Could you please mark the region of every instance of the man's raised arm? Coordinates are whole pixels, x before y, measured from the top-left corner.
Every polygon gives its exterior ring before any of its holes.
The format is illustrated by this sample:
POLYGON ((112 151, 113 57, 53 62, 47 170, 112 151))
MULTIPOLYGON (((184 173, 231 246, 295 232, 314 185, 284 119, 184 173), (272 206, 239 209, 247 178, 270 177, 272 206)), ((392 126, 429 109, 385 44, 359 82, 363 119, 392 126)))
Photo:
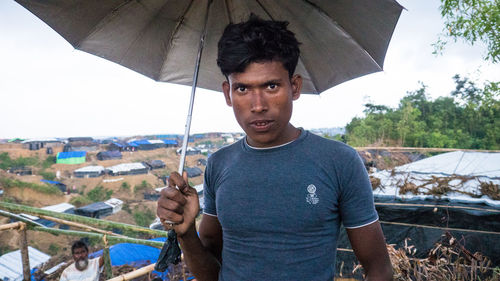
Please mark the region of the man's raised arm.
POLYGON ((198 196, 196 190, 188 185, 187 173, 184 173, 182 178, 178 173, 174 172, 170 175, 169 182, 169 186, 161 191, 161 195, 158 201, 157 215, 165 226, 165 221, 169 221, 175 224, 173 228, 176 232, 188 267, 198 281, 217 281, 220 268, 220 260, 222 245, 222 232, 221 227, 216 217, 205 215, 204 216, 200 225, 200 238, 197 234, 195 224, 195 219, 199 211, 199 205, 198 196))

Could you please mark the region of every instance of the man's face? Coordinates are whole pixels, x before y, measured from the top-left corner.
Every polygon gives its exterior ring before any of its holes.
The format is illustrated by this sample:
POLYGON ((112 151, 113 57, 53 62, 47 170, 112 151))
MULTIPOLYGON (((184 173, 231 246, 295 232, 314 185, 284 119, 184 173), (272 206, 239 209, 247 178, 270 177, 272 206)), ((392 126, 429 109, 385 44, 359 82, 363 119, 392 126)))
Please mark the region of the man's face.
POLYGON ((300 75, 295 75, 290 80, 288 72, 283 66, 282 62, 274 61, 258 63, 252 63, 248 65, 244 72, 229 75, 228 80, 223 83, 223 89, 227 105, 232 106, 236 118, 239 124, 247 135, 247 140, 250 145, 257 147, 267 147, 279 145, 292 140, 296 137, 296 130, 289 122, 292 113, 293 101, 299 98, 302 81, 300 75))
POLYGON ((85 248, 81 247, 82 248, 75 248, 73 253, 72 255, 75 262, 75 266, 78 270, 82 271, 85 270, 88 265, 88 252, 85 248))

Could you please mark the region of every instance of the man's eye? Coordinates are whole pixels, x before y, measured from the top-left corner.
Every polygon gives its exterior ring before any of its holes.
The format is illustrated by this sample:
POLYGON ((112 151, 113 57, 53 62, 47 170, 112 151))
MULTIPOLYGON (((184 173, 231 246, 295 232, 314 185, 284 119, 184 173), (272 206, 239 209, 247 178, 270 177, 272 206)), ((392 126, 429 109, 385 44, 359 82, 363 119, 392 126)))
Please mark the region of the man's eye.
POLYGON ((237 91, 241 92, 245 92, 246 91, 246 87, 241 86, 237 88, 237 91))
POLYGON ((269 89, 273 90, 277 88, 277 85, 275 84, 269 84, 268 86, 268 90, 269 89))

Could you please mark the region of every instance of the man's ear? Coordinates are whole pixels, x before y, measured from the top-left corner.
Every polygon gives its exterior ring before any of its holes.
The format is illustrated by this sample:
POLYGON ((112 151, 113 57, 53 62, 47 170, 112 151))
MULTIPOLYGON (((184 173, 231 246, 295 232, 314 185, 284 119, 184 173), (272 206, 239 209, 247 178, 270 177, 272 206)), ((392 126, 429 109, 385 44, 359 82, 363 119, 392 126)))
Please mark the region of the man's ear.
POLYGON ((224 81, 222 84, 222 88, 226 102, 226 103, 228 106, 232 106, 232 104, 230 94, 230 85, 228 81, 224 81))
POLYGON ((293 100, 297 100, 300 96, 302 85, 302 78, 299 74, 295 74, 291 79, 292 92, 292 96, 293 100))

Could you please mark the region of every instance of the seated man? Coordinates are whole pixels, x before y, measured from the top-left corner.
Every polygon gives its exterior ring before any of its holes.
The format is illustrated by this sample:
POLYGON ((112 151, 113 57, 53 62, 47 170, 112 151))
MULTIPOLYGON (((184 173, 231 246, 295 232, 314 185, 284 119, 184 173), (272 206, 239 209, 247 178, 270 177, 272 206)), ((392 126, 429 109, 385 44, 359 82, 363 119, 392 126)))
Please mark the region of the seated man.
POLYGON ((89 254, 88 247, 83 241, 79 240, 74 242, 71 248, 74 263, 68 266, 61 274, 60 281, 72 281, 76 280, 89 281, 98 281, 99 279, 100 272, 102 272, 103 264, 104 262, 102 256, 97 258, 91 259, 89 261, 88 254, 89 254))

